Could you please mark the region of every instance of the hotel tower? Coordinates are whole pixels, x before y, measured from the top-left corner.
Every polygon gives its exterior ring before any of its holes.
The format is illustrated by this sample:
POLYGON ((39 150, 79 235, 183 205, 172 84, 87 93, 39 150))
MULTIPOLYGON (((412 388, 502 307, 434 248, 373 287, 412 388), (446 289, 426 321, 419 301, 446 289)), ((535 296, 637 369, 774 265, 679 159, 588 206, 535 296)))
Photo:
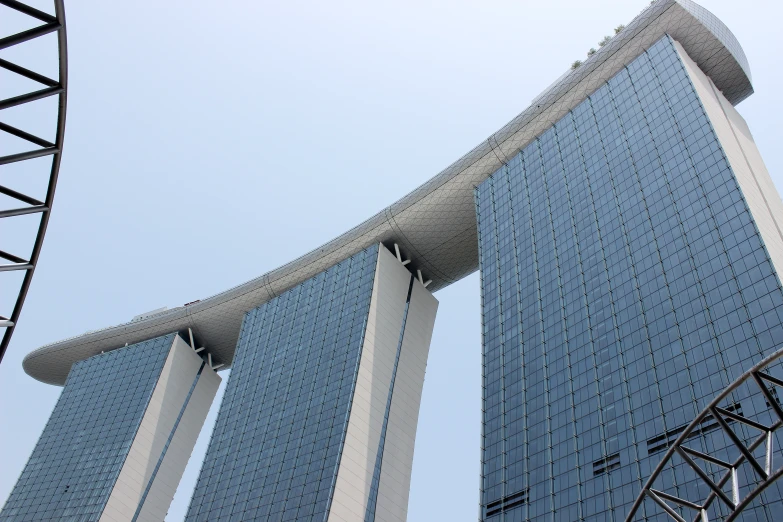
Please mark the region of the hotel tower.
MULTIPOLYGON (((753 93, 749 64, 737 40, 720 20, 690 0, 657 0, 587 60, 575 66, 505 126, 413 192, 325 245, 253 280, 187 306, 153 312, 126 323, 41 347, 25 357, 24 370, 39 381, 64 387, 51 418, 0 515, 0 521, 160 521, 164 517, 220 381, 217 371, 232 369, 186 518, 188 522, 240 521, 401 522, 406 519, 417 422, 429 346, 438 307, 437 291, 480 269, 482 336, 482 430, 479 520, 486 522, 559 521, 622 521, 666 450, 713 397, 783 343, 783 206, 737 105, 753 93)), ((750 520, 781 520, 783 489, 773 484, 744 513, 750 520)), ((726 432, 705 420, 689 443, 706 454, 718 454, 730 444, 726 432)), ((761 398, 736 395, 728 408, 736 419, 753 419, 771 407, 761 398)), ((694 468, 677 468, 668 477, 683 498, 700 489, 694 468)), ((664 520, 667 515, 652 502, 639 511, 638 520, 664 520)), ((728 509, 716 502, 709 516, 721 521, 728 509)), ((744 471, 736 478, 741 485, 754 479, 744 471)))

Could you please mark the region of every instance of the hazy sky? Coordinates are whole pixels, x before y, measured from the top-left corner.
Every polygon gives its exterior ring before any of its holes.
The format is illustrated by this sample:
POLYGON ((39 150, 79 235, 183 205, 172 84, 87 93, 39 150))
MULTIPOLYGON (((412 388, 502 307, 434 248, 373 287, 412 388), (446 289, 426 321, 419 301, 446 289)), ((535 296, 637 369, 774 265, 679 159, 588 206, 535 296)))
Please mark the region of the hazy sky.
MULTIPOLYGON (((16 333, 0 369, 0 504, 8 495, 45 424, 61 389, 34 381, 20 369, 23 355, 43 344, 128 320, 136 314, 209 296, 268 271, 328 241, 419 186, 523 110, 532 99, 617 25, 628 22, 649 2, 621 0, 477 1, 311 2, 166 1, 105 2, 72 0, 66 2, 70 86, 64 155, 52 218, 36 274, 16 333)), ((440 302, 422 401, 409 508, 409 521, 474 520, 478 513, 481 351, 478 278, 475 274, 435 294, 440 302)), ((700 3, 721 18, 737 36, 750 62, 756 93, 738 107, 748 122, 777 187, 783 187, 783 154, 780 143, 783 32, 779 3, 759 0, 704 0, 700 3)), ((220 399, 216 400, 166 520, 183 520, 220 399)), ((0 5, 0 38, 10 33, 13 17, 0 5)), ((33 56, 46 50, 36 44, 25 50, 2 51, 0 56, 33 56)), ((23 184, 25 171, 0 168, 0 181, 15 176, 23 184)), ((7 228, 0 228, 2 242, 23 241, 7 228)), ((19 111, 8 114, 21 127, 29 117, 19 111)), ((29 124, 45 125, 43 108, 29 124)), ((13 293, 8 286, 0 286, 0 302, 13 293)), ((8 96, 4 77, 0 75, 0 98, 8 96)))

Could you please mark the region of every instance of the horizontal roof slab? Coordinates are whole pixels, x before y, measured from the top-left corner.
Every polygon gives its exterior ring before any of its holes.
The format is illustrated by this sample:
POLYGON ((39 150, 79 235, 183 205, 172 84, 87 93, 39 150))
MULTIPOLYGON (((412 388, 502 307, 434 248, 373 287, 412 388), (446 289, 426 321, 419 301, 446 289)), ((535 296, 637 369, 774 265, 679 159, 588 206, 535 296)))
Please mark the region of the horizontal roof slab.
POLYGON ((753 92, 748 64, 741 47, 727 27, 711 13, 690 0, 659 0, 641 13, 617 36, 579 67, 565 74, 539 96, 518 116, 440 173, 395 203, 326 244, 264 275, 199 302, 170 310, 150 318, 107 328, 44 346, 28 354, 23 363, 26 373, 41 381, 62 386, 73 363, 99 353, 175 331, 192 330, 201 344, 208 347, 215 361, 230 366, 243 317, 246 312, 374 243, 381 242, 390 247, 397 242, 406 258, 412 258, 409 268, 421 270, 426 279, 431 279, 430 290, 436 291, 478 270, 478 245, 473 197, 473 189, 534 139, 541 134, 665 34, 680 42, 690 56, 732 103, 737 104, 753 92))

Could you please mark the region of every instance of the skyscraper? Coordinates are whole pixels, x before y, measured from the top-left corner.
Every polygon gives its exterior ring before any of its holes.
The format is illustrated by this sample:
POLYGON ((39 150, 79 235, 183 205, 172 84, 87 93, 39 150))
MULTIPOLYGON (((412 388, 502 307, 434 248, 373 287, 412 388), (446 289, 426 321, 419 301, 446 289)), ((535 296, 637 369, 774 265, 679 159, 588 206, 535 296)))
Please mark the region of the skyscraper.
POLYGON ((45 520, 158 521, 164 518, 221 379, 191 347, 174 333, 88 358, 73 365, 60 398, 28 462, 0 514, 0 521, 41 521, 45 520))
POLYGON ((212 521, 225 517, 241 520, 376 520, 405 520, 417 419, 427 354, 438 303, 419 281, 385 247, 376 245, 362 251, 249 312, 245 317, 229 384, 187 516, 188 521, 212 521))
MULTIPOLYGON (((40 348, 25 358, 25 370, 39 380, 75 389, 81 365, 135 349, 119 347, 179 332, 208 350, 207 369, 232 366, 232 372, 188 512, 187 521, 240 520, 404 521, 419 405, 437 302, 432 293, 481 268, 483 383, 480 520, 489 522, 622 520, 662 454, 713 396, 783 342, 783 290, 777 269, 783 267, 783 208, 746 124, 734 107, 753 93, 748 63, 738 41, 718 19, 690 0, 658 0, 581 65, 577 64, 508 124, 414 192, 329 243, 265 275, 210 298, 40 348)), ((705 421, 691 443, 712 454, 727 450, 726 432, 705 421)), ((770 522, 783 508, 781 490, 771 487, 748 512, 770 522)), ((770 404, 738 395, 730 406, 733 415, 752 419, 770 404)), ((697 490, 693 472, 674 470, 666 478, 685 493, 697 490)), ((18 491, 47 489, 45 475, 24 473, 18 491)), ((23 520, 15 491, 0 518, 23 520)), ((144 492, 155 494, 159 488, 146 474, 144 492)), ((128 416, 120 424, 129 434, 136 420, 128 416)), ((726 510, 716 503, 710 514, 719 518, 726 510)))
MULTIPOLYGON (((721 390, 783 341, 783 294, 777 274, 781 236, 775 224, 783 215, 780 199, 762 196, 772 184, 741 117, 674 39, 666 35, 516 155, 475 190, 480 239, 484 337, 484 424, 482 506, 484 520, 550 520, 554 513, 564 520, 621 520, 667 444, 721 390)), ((715 430, 700 440, 703 452, 726 446, 725 434, 715 430)), ((758 520, 773 520, 772 514, 781 508, 778 491, 775 506, 758 507, 758 520)))

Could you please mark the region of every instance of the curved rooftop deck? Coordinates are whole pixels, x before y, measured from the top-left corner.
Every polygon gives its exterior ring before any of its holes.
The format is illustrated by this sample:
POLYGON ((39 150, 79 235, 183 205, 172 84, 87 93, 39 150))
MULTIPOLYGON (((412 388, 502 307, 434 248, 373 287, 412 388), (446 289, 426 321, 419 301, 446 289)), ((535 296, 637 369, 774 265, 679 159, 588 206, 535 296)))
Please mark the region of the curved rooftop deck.
POLYGON ((26 373, 43 382, 62 386, 73 363, 99 353, 175 331, 191 329, 201 344, 208 348, 215 362, 230 367, 243 317, 246 312, 374 243, 398 244, 404 257, 413 259, 409 268, 422 271, 424 278, 432 280, 429 290, 436 291, 478 270, 478 246, 472 189, 572 109, 665 34, 680 42, 690 56, 734 105, 754 93, 747 58, 735 37, 719 19, 691 0, 660 0, 639 14, 625 29, 579 67, 568 72, 534 100, 529 107, 499 130, 431 179, 398 201, 324 245, 266 274, 221 293, 186 306, 170 309, 143 319, 91 332, 41 347, 27 355, 23 363, 26 373))

